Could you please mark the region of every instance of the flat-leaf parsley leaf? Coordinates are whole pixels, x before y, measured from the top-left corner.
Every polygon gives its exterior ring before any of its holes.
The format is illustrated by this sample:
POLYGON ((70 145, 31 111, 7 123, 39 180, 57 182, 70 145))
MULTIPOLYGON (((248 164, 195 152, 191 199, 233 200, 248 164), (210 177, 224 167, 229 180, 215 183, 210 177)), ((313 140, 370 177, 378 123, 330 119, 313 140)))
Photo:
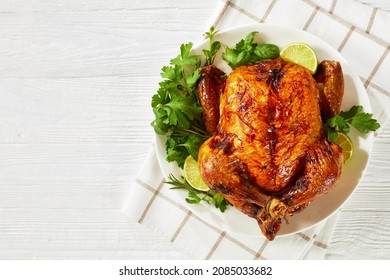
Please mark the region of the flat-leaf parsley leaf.
POLYGON ((210 136, 205 129, 202 120, 202 114, 203 110, 200 104, 197 96, 196 87, 197 82, 200 76, 200 70, 201 60, 199 56, 191 54, 192 47, 192 43, 182 44, 180 48, 180 54, 176 57, 170 60, 170 65, 162 67, 161 72, 161 76, 164 80, 159 83, 159 88, 152 98, 151 106, 152 106, 155 118, 151 124, 157 134, 164 135, 167 137, 166 145, 167 157, 167 161, 176 161, 180 167, 183 167, 185 158, 189 155, 197 156, 196 152, 202 143, 210 136))
POLYGON ((358 131, 362 133, 366 133, 377 130, 380 126, 376 119, 372 118, 373 114, 368 113, 364 112, 363 106, 359 105, 354 105, 347 111, 342 111, 337 115, 327 120, 324 127, 327 137, 330 141, 335 141, 338 136, 337 132, 341 132, 345 134, 349 134, 351 126, 358 130, 358 131))

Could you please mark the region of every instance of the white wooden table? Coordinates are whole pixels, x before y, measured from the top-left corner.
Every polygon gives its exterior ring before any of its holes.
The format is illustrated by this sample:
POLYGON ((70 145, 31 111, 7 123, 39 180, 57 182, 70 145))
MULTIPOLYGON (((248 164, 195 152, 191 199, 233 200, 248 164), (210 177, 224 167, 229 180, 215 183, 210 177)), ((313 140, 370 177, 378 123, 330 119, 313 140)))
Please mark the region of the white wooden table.
MULTIPOLYGON (((214 1, 204 0, 191 1, 169 0, 136 1, 120 0, 111 1, 83 0, 56 1, 48 0, 0 0, 0 259, 185 259, 190 257, 183 252, 176 251, 169 242, 147 229, 127 221, 120 211, 129 190, 131 178, 135 175, 153 138, 153 132, 149 124, 153 117, 150 107, 150 97, 158 87, 160 68, 175 56, 181 43, 198 40, 208 25, 216 5, 214 1)), ((334 234, 327 258, 390 258, 390 128, 388 125, 376 142, 371 162, 361 186, 342 210, 334 234)))

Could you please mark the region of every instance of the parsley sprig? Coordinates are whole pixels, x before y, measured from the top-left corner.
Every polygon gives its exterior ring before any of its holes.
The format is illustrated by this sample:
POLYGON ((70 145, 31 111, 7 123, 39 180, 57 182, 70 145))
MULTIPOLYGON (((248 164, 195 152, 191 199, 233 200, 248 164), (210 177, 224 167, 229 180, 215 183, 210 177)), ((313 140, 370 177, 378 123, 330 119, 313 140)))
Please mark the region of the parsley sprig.
POLYGON ((228 205, 232 204, 225 199, 224 199, 222 195, 216 191, 210 190, 206 192, 201 191, 194 189, 182 176, 182 182, 173 175, 171 174, 169 175, 169 179, 166 183, 174 186, 169 189, 184 189, 188 191, 188 195, 185 201, 190 204, 198 204, 203 201, 209 204, 214 204, 216 208, 218 208, 222 213, 226 210, 228 205))
POLYGON ((206 58, 205 66, 213 64, 215 57, 218 51, 221 47, 221 43, 218 41, 214 41, 214 36, 219 32, 215 30, 214 26, 212 26, 209 31, 204 33, 204 34, 209 40, 209 49, 204 49, 202 50, 206 58))
POLYGON ((200 76, 200 67, 201 63, 200 56, 191 54, 193 43, 182 44, 180 48, 180 54, 176 57, 170 60, 170 65, 162 67, 161 77, 165 79, 159 83, 159 88, 156 94, 152 98, 152 106, 155 117, 152 125, 156 133, 167 136, 166 147, 168 162, 176 161, 180 167, 183 167, 185 158, 190 155, 197 159, 199 146, 210 136, 205 129, 202 120, 202 114, 203 110, 198 99, 196 89, 196 83, 200 76))
POLYGON ((337 132, 341 132, 345 134, 349 134, 351 126, 358 130, 358 131, 362 133, 366 133, 377 130, 380 126, 376 119, 372 118, 374 114, 365 113, 362 105, 356 105, 351 107, 348 111, 342 111, 337 115, 327 120, 324 126, 327 137, 330 141, 335 141, 338 136, 337 132))
MULTIPOLYGON (((193 45, 191 42, 186 44, 182 44, 180 48, 180 54, 176 57, 170 60, 170 65, 162 67, 161 77, 164 79, 159 84, 159 88, 156 94, 153 95, 151 104, 154 112, 155 118, 151 124, 157 134, 164 135, 167 137, 166 143, 167 159, 168 162, 176 161, 179 167, 183 167, 185 159, 190 155, 197 160, 200 145, 211 136, 205 129, 202 119, 202 114, 203 110, 200 104, 196 86, 200 75, 202 63, 200 56, 191 54, 193 45)), ((213 40, 218 31, 212 27, 205 34, 209 39, 209 49, 204 49, 203 52, 206 58, 205 65, 212 64, 218 51, 221 46, 220 42, 213 40)))
MULTIPOLYGON (((159 84, 159 88, 156 94, 153 95, 151 104, 154 112, 155 118, 151 124, 157 134, 164 135, 167 137, 166 142, 167 162, 171 162, 176 161, 179 167, 183 168, 185 160, 189 155, 196 159, 198 158, 198 151, 203 142, 212 136, 206 130, 203 123, 202 116, 203 109, 200 104, 196 86, 201 73, 202 61, 200 56, 191 54, 193 45, 191 42, 186 44, 182 44, 180 48, 180 54, 176 57, 170 60, 170 65, 162 67, 161 77, 164 79, 159 84)), ((211 190, 207 192, 202 192, 193 188, 184 178, 180 181, 170 174, 168 183, 174 186, 170 189, 184 189, 188 191, 188 195, 186 199, 187 203, 193 204, 197 204, 203 201, 209 203, 214 203, 215 207, 224 212, 230 203, 225 200, 220 193, 211 190)), ((212 27, 205 34, 209 40, 209 49, 203 49, 203 53, 206 59, 203 66, 209 65, 213 64, 216 55, 221 46, 220 41, 213 41, 217 31, 212 27)))

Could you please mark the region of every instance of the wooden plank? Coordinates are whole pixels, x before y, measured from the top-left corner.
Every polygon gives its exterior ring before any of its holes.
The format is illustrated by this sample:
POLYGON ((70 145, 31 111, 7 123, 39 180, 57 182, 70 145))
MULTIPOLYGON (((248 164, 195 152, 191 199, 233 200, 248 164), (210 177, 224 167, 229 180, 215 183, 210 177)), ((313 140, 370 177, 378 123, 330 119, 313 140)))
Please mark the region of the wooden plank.
POLYGON ((150 97, 157 89, 161 67, 177 54, 181 43, 198 40, 206 28, 216 3, 204 0, 196 1, 93 1, 48 1, 44 0, 14 1, 5 0, 1 2, 0 23, 0 243, 0 259, 127 259, 131 258, 154 259, 184 259, 189 257, 173 249, 171 244, 161 236, 137 224, 129 222, 120 211, 129 191, 131 179, 136 173, 154 136, 150 123, 152 116, 150 97))
POLYGON ((389 259, 390 255, 390 241, 387 233, 390 229, 390 224, 389 211, 382 211, 379 210, 374 213, 355 210, 347 211, 342 211, 339 216, 338 220, 327 255, 327 259, 389 259))

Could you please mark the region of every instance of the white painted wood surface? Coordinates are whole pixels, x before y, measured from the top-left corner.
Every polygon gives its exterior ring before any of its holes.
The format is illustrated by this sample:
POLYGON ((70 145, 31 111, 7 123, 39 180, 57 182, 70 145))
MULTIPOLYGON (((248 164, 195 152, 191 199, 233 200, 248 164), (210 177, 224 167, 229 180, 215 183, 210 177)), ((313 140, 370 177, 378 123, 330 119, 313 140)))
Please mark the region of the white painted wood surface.
MULTIPOLYGON (((149 125, 152 118, 149 99, 158 87, 160 68, 177 53, 180 43, 198 40, 208 26, 217 3, 207 0, 190 1, 170 0, 135 1, 123 0, 72 0, 66 1, 54 0, 0 0, 0 259, 157 259, 190 258, 183 252, 176 251, 169 242, 147 229, 127 221, 120 211, 129 189, 131 177, 135 175, 153 138, 153 132, 149 125)), ((327 258, 390 258, 390 178, 390 127, 387 126, 375 144, 372 160, 361 186, 342 210, 327 258)))

